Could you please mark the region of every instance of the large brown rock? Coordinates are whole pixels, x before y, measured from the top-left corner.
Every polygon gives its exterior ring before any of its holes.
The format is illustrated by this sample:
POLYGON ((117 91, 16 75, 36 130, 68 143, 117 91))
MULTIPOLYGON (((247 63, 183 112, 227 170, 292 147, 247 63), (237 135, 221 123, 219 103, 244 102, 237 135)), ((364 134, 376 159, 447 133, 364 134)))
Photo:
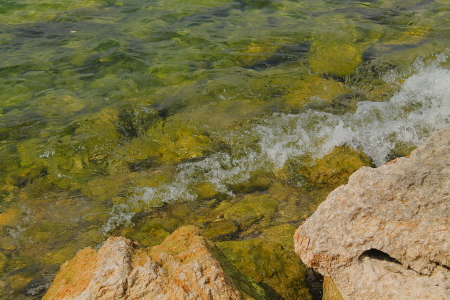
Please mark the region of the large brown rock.
POLYGON ((450 299, 450 126, 437 132, 407 158, 401 158, 375 169, 367 167, 361 168, 350 177, 348 183, 334 190, 311 217, 297 230, 294 239, 297 253, 306 265, 313 268, 323 275, 331 278, 345 299, 450 299))
POLYGON ((139 249, 131 241, 121 237, 110 237, 97 252, 91 248, 86 248, 80 251, 72 260, 65 263, 56 277, 52 285, 43 299, 49 300, 54 299, 62 300, 67 299, 105 299, 109 300, 113 299, 192 300, 204 300, 262 299, 266 299, 264 291, 254 280, 238 271, 224 256, 213 243, 200 236, 197 227, 187 226, 179 229, 165 239, 161 245, 146 249, 139 249))

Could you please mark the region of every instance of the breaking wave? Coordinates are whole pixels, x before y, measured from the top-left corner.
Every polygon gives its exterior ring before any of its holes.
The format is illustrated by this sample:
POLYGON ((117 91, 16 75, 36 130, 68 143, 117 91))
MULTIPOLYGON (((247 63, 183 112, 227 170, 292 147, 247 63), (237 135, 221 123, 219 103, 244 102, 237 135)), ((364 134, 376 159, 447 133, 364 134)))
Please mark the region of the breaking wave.
POLYGON ((253 172, 259 170, 273 171, 284 166, 289 159, 304 157, 320 158, 331 152, 335 146, 347 145, 353 148, 361 150, 372 159, 373 163, 378 166, 387 162, 391 153, 401 144, 416 147, 434 132, 448 124, 450 115, 450 71, 440 65, 448 58, 440 54, 435 62, 427 66, 421 61, 415 62, 416 73, 404 81, 400 89, 389 101, 379 102, 363 101, 358 103, 355 112, 339 115, 311 109, 298 114, 275 114, 241 134, 253 140, 257 137, 258 143, 256 149, 244 149, 245 154, 236 159, 227 153, 219 153, 197 162, 181 164, 172 183, 154 187, 136 188, 135 194, 124 203, 114 207, 109 220, 103 230, 107 232, 116 226, 130 222, 135 211, 140 211, 152 206, 158 206, 162 203, 180 200, 195 200, 197 196, 191 187, 199 183, 209 183, 216 191, 232 195, 229 185, 247 181, 253 172))

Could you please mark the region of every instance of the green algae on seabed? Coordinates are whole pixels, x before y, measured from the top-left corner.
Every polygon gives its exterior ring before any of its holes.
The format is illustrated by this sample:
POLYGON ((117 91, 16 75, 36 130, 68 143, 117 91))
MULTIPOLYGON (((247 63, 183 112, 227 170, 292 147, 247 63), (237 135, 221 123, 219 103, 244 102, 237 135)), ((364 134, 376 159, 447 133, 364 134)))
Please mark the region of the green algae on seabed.
MULTIPOLYGON (((397 91, 403 80, 413 73, 410 63, 420 56, 426 60, 450 47, 448 2, 392 1, 361 2, 351 1, 241 1, 213 0, 200 3, 193 1, 156 1, 132 0, 124 2, 112 0, 34 1, 0 1, 0 171, 0 266, 2 271, 0 298, 37 299, 42 295, 60 263, 85 246, 96 246, 109 234, 123 234, 147 246, 154 246, 181 225, 194 224, 206 235, 218 241, 260 238, 283 245, 285 253, 293 251, 288 236, 315 208, 330 190, 341 183, 358 167, 372 163, 363 150, 337 144, 321 157, 310 158, 320 147, 288 157, 282 167, 262 158, 260 129, 273 114, 319 112, 340 116, 355 112, 362 101, 386 101, 397 91), (103 232, 111 217, 118 217, 117 226, 103 232), (149 188, 160 193, 152 198, 149 188)), ((390 152, 391 157, 408 154, 415 145, 399 140, 390 152)), ((320 125, 315 122, 304 128, 310 131, 320 125)))
POLYGON ((236 265, 237 269, 257 281, 265 290, 270 299, 276 300, 281 299, 312 299, 306 285, 306 268, 301 262, 294 252, 285 250, 281 244, 259 239, 249 239, 251 240, 222 242, 218 243, 218 246, 232 262, 236 265))
POLYGON ((324 277, 323 290, 323 300, 342 300, 344 299, 341 294, 336 285, 331 278, 327 277, 324 277))

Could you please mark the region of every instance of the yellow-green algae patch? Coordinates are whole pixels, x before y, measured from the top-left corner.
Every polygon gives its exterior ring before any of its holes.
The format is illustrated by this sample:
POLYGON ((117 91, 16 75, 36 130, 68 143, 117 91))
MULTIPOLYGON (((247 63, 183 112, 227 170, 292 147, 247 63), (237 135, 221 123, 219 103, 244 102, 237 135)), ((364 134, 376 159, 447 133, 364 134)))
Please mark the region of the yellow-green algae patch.
POLYGON ((278 225, 271 226, 264 229, 259 237, 262 240, 268 241, 276 243, 281 244, 286 251, 293 251, 294 249, 293 235, 298 228, 290 224, 280 224, 278 225))
POLYGON ((248 195, 241 199, 233 205, 227 209, 223 210, 223 217, 228 220, 233 220, 239 224, 243 228, 247 228, 251 225, 256 222, 262 222, 269 223, 271 215, 277 210, 277 204, 276 200, 272 198, 268 195, 248 195))
POLYGON ((346 146, 335 147, 333 151, 322 158, 315 161, 314 165, 309 168, 309 180, 312 186, 320 188, 327 186, 331 186, 336 187, 345 183, 350 175, 363 166, 369 166, 371 163, 370 159, 361 151, 357 151, 346 146))
POLYGON ((82 194, 88 197, 98 199, 102 201, 107 199, 111 199, 118 195, 123 189, 123 185, 127 182, 123 180, 118 176, 112 178, 107 178, 109 177, 94 179, 87 182, 81 190, 82 194))
POLYGON ((179 223, 173 222, 175 224, 171 224, 165 220, 158 218, 151 218, 141 226, 139 230, 130 230, 124 229, 121 234, 130 239, 138 241, 141 244, 149 247, 159 245, 166 237, 170 235, 171 231, 168 231, 180 225, 179 223))
POLYGON ((4 212, 0 213, 0 226, 4 226, 11 225, 16 221, 17 221, 18 214, 18 210, 17 209, 9 208, 10 209, 6 209, 4 212))
POLYGON ((264 61, 270 60, 278 50, 277 44, 270 41, 266 43, 259 41, 254 41, 247 44, 242 48, 238 49, 240 53, 236 56, 237 60, 237 64, 244 67, 251 67, 260 63, 264 61))
POLYGON ((270 299, 276 300, 280 299, 312 299, 306 286, 306 269, 294 252, 286 251, 281 244, 260 239, 251 239, 242 241, 229 241, 216 243, 218 246, 240 271, 256 280, 264 288, 270 299))
POLYGON ((318 41, 313 44, 312 48, 314 49, 310 58, 310 65, 313 71, 322 74, 330 74, 336 76, 346 76, 352 74, 357 66, 361 63, 362 59, 361 58, 362 53, 356 47, 353 43, 342 41, 331 41, 325 38, 325 42, 318 41))
POLYGON ((327 277, 324 277, 323 288, 323 300, 342 300, 344 299, 341 294, 336 285, 331 278, 327 277))
POLYGON ((201 231, 204 236, 209 238, 213 240, 225 240, 229 239, 234 236, 238 235, 239 231, 238 225, 235 221, 226 219, 218 219, 211 222, 207 223, 201 231))
MULTIPOLYGON (((157 1, 151 3, 139 0, 122 3, 117 1, 81 0, 64 2, 50 0, 45 3, 12 1, 3 3, 0 12, 1 23, 0 44, 6 56, 0 70, 1 108, 0 149, 0 223, 3 233, 1 248, 7 257, 21 256, 19 268, 5 264, 5 272, 28 270, 38 262, 57 264, 81 247, 102 241, 102 227, 108 218, 112 207, 134 204, 131 200, 145 195, 133 189, 160 186, 171 182, 180 163, 198 161, 217 153, 234 154, 233 149, 255 149, 259 141, 242 134, 248 127, 275 113, 314 109, 338 115, 354 110, 359 100, 384 101, 394 94, 402 80, 411 74, 410 64, 418 56, 430 57, 448 48, 448 1, 444 0, 420 4, 402 1, 380 1, 368 3, 289 2, 213 0, 198 4, 188 1, 157 1), (392 82, 383 82, 390 70, 398 77, 392 82), (351 106, 340 106, 349 97, 351 106), (225 134, 234 136, 233 142, 227 141, 225 134), (37 226, 41 221, 49 225, 37 226)), ((273 241, 278 229, 286 248, 289 229, 283 222, 297 225, 307 217, 332 188, 345 182, 352 170, 371 163, 367 158, 346 147, 339 147, 331 155, 317 160, 291 161, 273 173, 265 170, 253 172, 248 182, 227 185, 236 198, 217 191, 212 183, 194 181, 189 188, 201 204, 172 206, 160 199, 153 203, 138 202, 129 210, 136 213, 131 225, 117 228, 116 232, 122 232, 147 245, 154 245, 182 224, 196 224, 207 235, 218 240, 245 238, 257 236, 273 241), (255 196, 274 205, 263 209, 247 199, 255 196), (151 205, 158 206, 161 210, 154 212, 151 205)), ((398 143, 391 156, 406 155, 413 148, 408 144, 398 143)), ((14 275, 17 283, 12 290, 21 288, 33 277, 28 272, 25 276, 14 275)), ((0 297, 12 286, 4 280, 0 297)))
POLYGON ((0 270, 2 273, 8 261, 8 257, 4 254, 0 252, 0 270))
POLYGON ((334 20, 323 20, 324 23, 330 23, 325 25, 324 29, 318 29, 318 34, 314 36, 311 46, 311 51, 309 55, 309 64, 312 70, 319 74, 328 74, 334 76, 341 77, 350 75, 354 73, 355 69, 362 61, 362 55, 363 51, 366 46, 361 41, 357 42, 358 38, 358 32, 354 29, 355 24, 351 21, 347 20, 341 16, 337 15, 334 20), (335 26, 334 30, 330 26, 335 26))
POLYGON ((338 186, 346 183, 350 175, 363 166, 371 166, 372 161, 370 159, 364 152, 355 150, 345 145, 340 147, 336 146, 333 151, 322 158, 311 161, 302 166, 294 168, 305 181, 305 184, 309 187, 311 196, 318 199, 320 201, 314 201, 315 206, 325 199, 328 193, 329 193, 338 186))
POLYGON ((317 76, 311 76, 302 80, 298 80, 291 85, 289 91, 282 97, 285 99, 285 103, 290 107, 295 108, 301 108, 306 104, 312 102, 326 102, 331 103, 331 100, 341 95, 349 92, 349 90, 342 82, 338 82, 331 79, 327 79, 317 76))

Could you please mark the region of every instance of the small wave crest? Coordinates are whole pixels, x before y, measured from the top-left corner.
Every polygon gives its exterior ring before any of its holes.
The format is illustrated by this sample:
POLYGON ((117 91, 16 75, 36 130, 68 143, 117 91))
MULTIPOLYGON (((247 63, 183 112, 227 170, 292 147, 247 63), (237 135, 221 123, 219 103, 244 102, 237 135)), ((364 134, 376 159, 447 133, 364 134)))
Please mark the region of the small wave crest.
POLYGON ((244 182, 250 178, 252 172, 259 170, 273 171, 284 166, 290 159, 303 157, 320 158, 331 152, 335 147, 344 145, 361 150, 370 157, 375 165, 379 166, 387 162, 392 152, 401 145, 413 148, 419 145, 434 132, 448 124, 450 115, 450 70, 440 65, 447 60, 447 56, 441 55, 429 66, 420 61, 415 63, 415 74, 406 79, 399 90, 389 101, 379 102, 363 101, 358 103, 355 112, 339 115, 311 109, 298 114, 275 114, 244 132, 241 138, 258 139, 257 148, 245 149, 239 158, 233 158, 230 154, 222 153, 215 154, 198 162, 184 163, 179 166, 177 175, 171 183, 155 187, 137 187, 134 195, 128 198, 126 202, 113 208, 110 218, 103 231, 107 232, 119 225, 129 223, 135 212, 145 210, 152 206, 158 206, 162 203, 184 200, 195 200, 197 196, 191 187, 197 183, 209 183, 216 191, 230 195, 234 193, 228 188, 232 184, 244 182))

